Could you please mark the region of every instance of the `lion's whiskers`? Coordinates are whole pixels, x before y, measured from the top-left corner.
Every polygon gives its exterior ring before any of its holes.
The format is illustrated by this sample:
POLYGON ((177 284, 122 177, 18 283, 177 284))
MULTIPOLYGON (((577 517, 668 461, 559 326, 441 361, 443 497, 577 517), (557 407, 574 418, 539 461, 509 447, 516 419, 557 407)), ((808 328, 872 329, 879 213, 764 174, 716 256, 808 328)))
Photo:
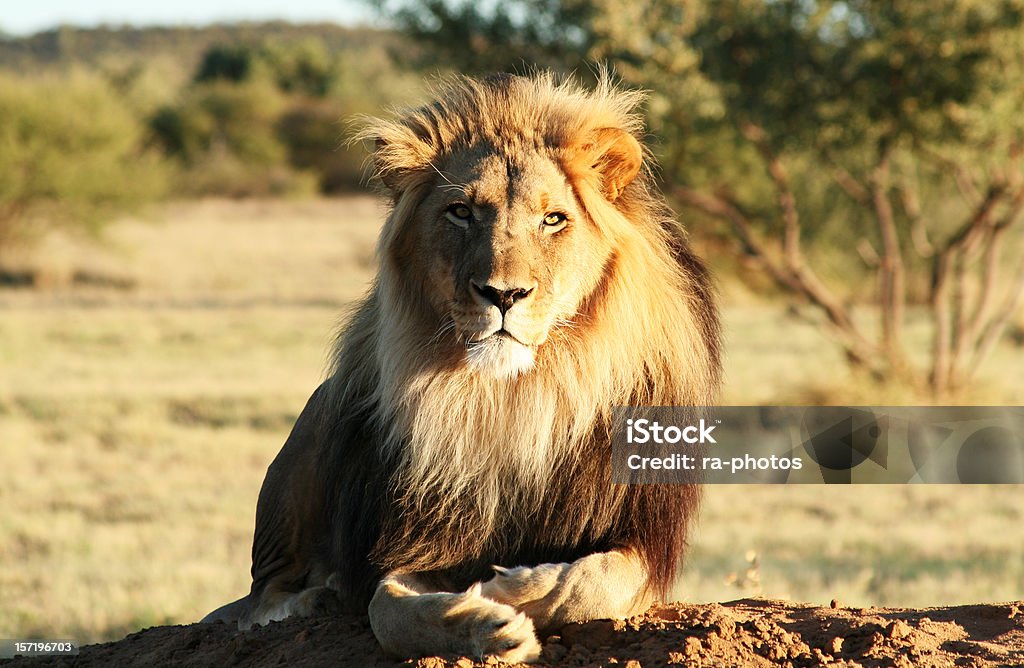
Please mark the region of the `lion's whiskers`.
POLYGON ((435 344, 447 333, 454 330, 456 325, 454 319, 448 319, 440 325, 434 335, 429 338, 425 344, 425 348, 435 344))
POLYGON ((426 163, 447 183, 451 185, 456 185, 440 170, 431 162, 426 163))
POLYGON ((465 195, 466 191, 466 187, 465 184, 457 184, 452 181, 440 170, 432 162, 428 162, 428 164, 445 182, 444 184, 440 184, 436 187, 445 191, 451 191, 453 190, 465 195))

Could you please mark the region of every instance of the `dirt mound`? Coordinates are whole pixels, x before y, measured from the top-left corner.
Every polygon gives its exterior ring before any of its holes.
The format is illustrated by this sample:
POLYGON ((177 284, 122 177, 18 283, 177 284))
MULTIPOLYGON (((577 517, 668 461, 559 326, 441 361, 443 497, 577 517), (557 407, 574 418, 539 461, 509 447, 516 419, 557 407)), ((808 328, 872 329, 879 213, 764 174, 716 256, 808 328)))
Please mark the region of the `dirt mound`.
MULTIPOLYGON (((878 666, 1024 666, 1024 602, 915 610, 802 606, 777 601, 748 599, 724 604, 689 605, 678 603, 657 606, 643 615, 624 621, 598 621, 564 627, 560 634, 545 639, 543 664, 553 666, 623 665, 630 668, 671 665, 699 667, 758 666, 878 666)), ((290 620, 240 634, 224 624, 158 627, 135 633, 118 642, 86 646, 76 658, 0 661, 0 665, 138 666, 147 668, 166 665, 187 666, 415 666, 419 668, 467 668, 482 665, 471 658, 452 659, 430 658, 398 663, 381 654, 365 620, 356 618, 322 618, 310 620, 290 620)))

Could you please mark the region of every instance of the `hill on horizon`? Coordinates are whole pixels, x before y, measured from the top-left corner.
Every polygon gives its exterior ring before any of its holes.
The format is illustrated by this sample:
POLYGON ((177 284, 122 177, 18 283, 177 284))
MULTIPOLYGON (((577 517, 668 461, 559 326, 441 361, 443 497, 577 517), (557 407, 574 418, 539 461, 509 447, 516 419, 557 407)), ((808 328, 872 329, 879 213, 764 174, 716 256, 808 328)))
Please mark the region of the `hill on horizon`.
POLYGON ((275 41, 287 43, 314 39, 321 42, 332 53, 364 51, 371 48, 388 47, 397 43, 398 35, 393 31, 368 27, 349 27, 327 22, 311 23, 292 23, 285 21, 221 23, 204 26, 158 26, 154 27, 116 26, 83 27, 63 26, 24 36, 0 35, 0 69, 23 71, 41 68, 76 65, 97 66, 113 60, 145 60, 171 56, 188 71, 192 71, 204 53, 214 44, 275 41))

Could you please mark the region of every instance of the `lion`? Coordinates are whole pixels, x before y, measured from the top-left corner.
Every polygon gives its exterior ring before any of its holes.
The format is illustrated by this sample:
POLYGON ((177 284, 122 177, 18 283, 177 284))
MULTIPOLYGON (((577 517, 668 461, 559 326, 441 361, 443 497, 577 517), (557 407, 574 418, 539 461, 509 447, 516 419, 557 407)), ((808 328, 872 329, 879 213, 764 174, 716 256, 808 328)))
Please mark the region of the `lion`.
POLYGON ((613 407, 623 405, 712 406, 720 383, 719 323, 709 275, 654 183, 651 158, 642 146, 641 92, 620 89, 603 74, 594 88, 540 73, 449 80, 433 102, 383 120, 370 120, 359 136, 373 141, 372 162, 391 204, 378 244, 379 273, 337 341, 328 378, 313 394, 267 474, 257 504, 250 594, 207 615, 246 628, 290 617, 336 611, 363 614, 384 651, 397 656, 463 655, 525 662, 539 657, 538 633, 592 618, 628 618, 667 596, 674 584, 700 498, 698 485, 612 485, 609 454, 613 407))

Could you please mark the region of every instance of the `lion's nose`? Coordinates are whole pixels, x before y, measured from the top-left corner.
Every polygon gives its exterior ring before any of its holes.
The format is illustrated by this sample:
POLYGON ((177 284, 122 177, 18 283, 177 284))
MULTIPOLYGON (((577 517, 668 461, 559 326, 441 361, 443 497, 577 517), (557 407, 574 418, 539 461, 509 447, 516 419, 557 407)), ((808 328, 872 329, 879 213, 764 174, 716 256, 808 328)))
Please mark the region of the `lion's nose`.
POLYGON ((516 302, 528 297, 533 292, 533 288, 527 288, 519 287, 503 289, 488 284, 480 285, 475 280, 470 280, 471 291, 483 302, 497 306, 503 316, 516 302))

